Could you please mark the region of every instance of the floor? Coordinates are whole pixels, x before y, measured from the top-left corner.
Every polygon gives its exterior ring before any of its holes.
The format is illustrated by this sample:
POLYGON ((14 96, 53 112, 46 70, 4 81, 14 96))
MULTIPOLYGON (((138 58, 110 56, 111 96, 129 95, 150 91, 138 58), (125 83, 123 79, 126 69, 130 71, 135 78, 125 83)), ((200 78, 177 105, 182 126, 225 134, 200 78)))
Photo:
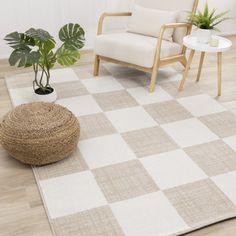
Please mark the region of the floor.
MULTIPOLYGON (((9 158, 0 146, 0 232, 0 236, 33 236, 47 236, 52 235, 42 203, 37 188, 31 168, 21 164, 14 160, 9 158)), ((230 38, 235 44, 231 51, 225 53, 223 59, 223 82, 222 97, 217 99, 230 110, 236 114, 236 36, 230 38)), ((202 75, 202 79, 197 86, 194 81, 197 71, 199 55, 195 56, 191 69, 188 81, 183 92, 184 93, 192 94, 196 88, 215 97, 217 92, 216 69, 216 56, 213 54, 207 56, 205 61, 202 75)), ((187 235, 191 236, 236 236, 236 219, 214 225, 187 235)), ((0 64, 0 120, 5 113, 11 109, 11 104, 4 80, 2 78, 7 74, 18 73, 22 73, 22 70, 9 68, 3 60, 0 64)), ((78 73, 82 73, 86 76, 91 65, 83 65, 91 61, 91 54, 84 53, 81 61, 82 65, 77 66, 73 69, 78 73)), ((168 87, 167 89, 176 91, 177 84, 168 87)), ((181 66, 175 65, 176 69, 181 70, 181 66)))

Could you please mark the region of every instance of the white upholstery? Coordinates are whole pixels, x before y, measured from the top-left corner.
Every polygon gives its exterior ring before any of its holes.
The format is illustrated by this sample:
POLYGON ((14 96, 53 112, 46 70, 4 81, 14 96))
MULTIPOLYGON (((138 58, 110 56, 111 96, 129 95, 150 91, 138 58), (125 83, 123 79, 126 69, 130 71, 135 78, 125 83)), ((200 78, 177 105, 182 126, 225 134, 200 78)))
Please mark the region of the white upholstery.
MULTIPOLYGON (((148 36, 157 37, 158 37, 160 31, 163 24, 173 23, 177 22, 176 21, 177 16, 175 11, 166 11, 155 9, 147 8, 137 5, 135 5, 132 11, 132 15, 133 16, 129 17, 128 32, 137 33, 148 36)), ((166 30, 164 35, 164 39, 171 41, 172 41, 173 32, 173 28, 166 30)))
MULTIPOLYGON (((186 15, 187 17, 186 11, 192 11, 193 6, 194 4, 194 0, 135 0, 134 3, 147 8, 162 10, 171 11, 176 11, 177 13, 177 22, 186 22, 186 15)), ((174 31, 173 40, 178 43, 182 43, 183 36, 185 35, 186 31, 186 29, 184 28, 179 28, 174 31)))
MULTIPOLYGON (((125 33, 121 33, 105 34, 97 36, 95 42, 95 54, 115 59, 121 61, 133 64, 144 67, 150 68, 153 66, 155 53, 156 51, 157 38, 126 32, 125 33)), ((181 49, 182 49, 181 45, 176 43, 163 40, 162 44, 161 57, 162 58, 175 55, 181 53, 181 49)))
POLYGON ((155 9, 171 11, 178 11, 187 10, 191 11, 194 3, 194 0, 134 0, 134 4, 136 4, 140 5, 144 7, 155 9))

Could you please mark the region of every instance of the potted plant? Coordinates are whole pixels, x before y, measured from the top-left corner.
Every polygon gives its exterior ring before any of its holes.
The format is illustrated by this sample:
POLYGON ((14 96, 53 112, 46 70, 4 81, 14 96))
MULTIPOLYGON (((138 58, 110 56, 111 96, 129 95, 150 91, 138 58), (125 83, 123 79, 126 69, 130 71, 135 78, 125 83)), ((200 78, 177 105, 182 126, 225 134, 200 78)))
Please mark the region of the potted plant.
POLYGON ((50 70, 55 66, 56 62, 63 66, 71 66, 79 60, 80 56, 79 48, 80 50, 84 45, 85 38, 84 37, 85 34, 83 28, 78 24, 69 23, 62 27, 59 32, 59 38, 62 42, 62 44, 58 49, 54 51, 56 44, 56 42, 53 37, 46 31, 42 29, 37 29, 31 28, 24 33, 14 32, 6 35, 5 39, 13 50, 9 58, 9 62, 11 66, 24 67, 32 67, 34 72, 33 87, 36 101, 41 101, 54 102, 57 97, 55 89, 52 88, 50 84, 50 70))
POLYGON ((209 43, 212 33, 213 30, 220 31, 215 27, 219 24, 226 20, 230 19, 230 18, 225 16, 228 12, 228 11, 217 14, 216 13, 216 9, 214 9, 211 11, 209 11, 208 2, 206 2, 203 12, 199 11, 197 13, 193 14, 194 13, 189 13, 188 20, 188 22, 192 24, 198 28, 197 33, 197 38, 199 42, 204 43, 209 43))

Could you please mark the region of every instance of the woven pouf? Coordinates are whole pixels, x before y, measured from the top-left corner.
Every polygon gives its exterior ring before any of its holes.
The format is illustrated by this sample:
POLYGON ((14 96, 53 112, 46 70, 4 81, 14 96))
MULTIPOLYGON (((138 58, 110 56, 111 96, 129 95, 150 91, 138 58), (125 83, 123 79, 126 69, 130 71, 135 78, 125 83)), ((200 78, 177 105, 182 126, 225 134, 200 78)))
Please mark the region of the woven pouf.
POLYGON ((5 116, 0 126, 0 140, 3 147, 12 157, 24 163, 34 165, 43 165, 55 162, 64 159, 72 154, 76 147, 79 139, 80 131, 80 127, 78 119, 67 109, 59 105, 48 103, 37 102, 37 103, 24 104, 17 107, 6 115, 5 116))

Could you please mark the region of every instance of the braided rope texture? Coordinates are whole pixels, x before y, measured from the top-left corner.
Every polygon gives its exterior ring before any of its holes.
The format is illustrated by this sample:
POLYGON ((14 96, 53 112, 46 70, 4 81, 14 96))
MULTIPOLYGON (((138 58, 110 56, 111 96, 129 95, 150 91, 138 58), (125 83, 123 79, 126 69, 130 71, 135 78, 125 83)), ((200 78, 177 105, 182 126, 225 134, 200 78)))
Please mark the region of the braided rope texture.
POLYGON ((55 104, 49 103, 37 102, 35 103, 24 104, 17 107, 5 115, 0 126, 0 140, 2 145, 11 156, 20 161, 26 164, 37 165, 44 165, 58 161, 70 156, 76 148, 80 134, 80 125, 78 119, 66 108, 55 104))

